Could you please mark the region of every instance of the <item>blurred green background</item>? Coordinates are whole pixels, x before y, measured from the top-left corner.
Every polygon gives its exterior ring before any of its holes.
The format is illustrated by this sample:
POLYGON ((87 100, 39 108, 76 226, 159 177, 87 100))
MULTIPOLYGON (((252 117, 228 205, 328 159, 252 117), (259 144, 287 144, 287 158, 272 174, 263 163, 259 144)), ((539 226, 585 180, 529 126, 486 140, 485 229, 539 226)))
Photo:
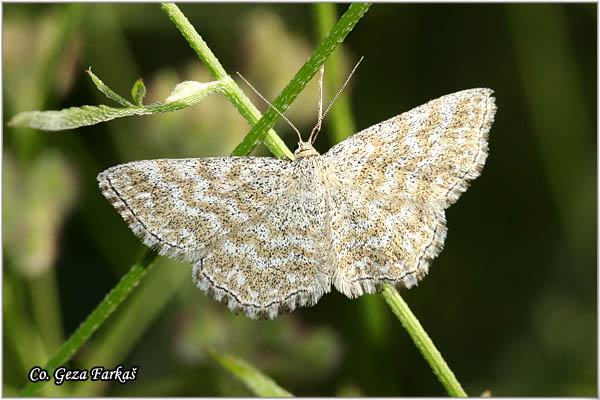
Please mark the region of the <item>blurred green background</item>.
MULTIPOLYGON (((490 390, 493 396, 597 396, 597 196, 597 74, 597 4, 374 4, 337 52, 343 66, 338 75, 326 67, 326 85, 336 89, 360 56, 366 57, 342 97, 341 116, 327 118, 316 147, 323 152, 347 135, 445 94, 472 87, 494 88, 499 110, 490 135, 490 154, 482 175, 447 213, 449 231, 444 250, 418 288, 401 292, 470 396, 490 390)), ((85 72, 88 66, 113 89, 127 98, 135 79, 142 77, 148 89, 147 103, 165 99, 178 81, 210 81, 211 77, 182 36, 156 4, 3 4, 3 395, 14 395, 24 386, 30 367, 44 364, 145 250, 96 187, 96 174, 114 164, 141 159, 228 155, 250 127, 224 98, 214 95, 192 108, 166 115, 126 118, 72 131, 52 133, 6 127, 6 122, 20 111, 57 109, 86 104, 111 104, 94 86, 85 72)), ((191 279, 191 266, 161 258, 134 292, 68 365, 74 368, 140 365, 139 379, 125 385, 90 382, 47 385, 44 395, 79 396, 246 396, 252 393, 204 352, 206 345, 248 361, 297 396, 442 396, 446 393, 381 297, 373 294, 352 301, 333 291, 316 305, 270 321, 255 321, 235 315, 197 289, 191 279)), ((231 75, 239 71, 269 99, 274 99, 323 37, 319 24, 320 6, 313 4, 184 4, 179 6, 231 75)), ((287 116, 305 133, 316 121, 317 90, 313 83, 291 107, 287 116)), ((293 151, 297 136, 281 121, 275 128, 293 151)), ((236 79, 261 110, 267 107, 236 79)), ((329 5, 338 17, 348 5, 329 5)), ((253 154, 268 155, 262 145, 253 154)))

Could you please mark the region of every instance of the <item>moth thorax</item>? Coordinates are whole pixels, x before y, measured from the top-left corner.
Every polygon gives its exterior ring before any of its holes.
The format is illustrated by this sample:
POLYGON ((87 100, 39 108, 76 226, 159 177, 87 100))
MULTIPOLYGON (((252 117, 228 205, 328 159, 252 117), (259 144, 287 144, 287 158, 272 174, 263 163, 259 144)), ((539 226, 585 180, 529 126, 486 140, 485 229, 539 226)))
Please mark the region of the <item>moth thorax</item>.
POLYGON ((310 142, 304 142, 300 141, 298 145, 298 149, 293 154, 297 157, 295 158, 300 158, 314 156, 318 156, 319 154, 310 142))

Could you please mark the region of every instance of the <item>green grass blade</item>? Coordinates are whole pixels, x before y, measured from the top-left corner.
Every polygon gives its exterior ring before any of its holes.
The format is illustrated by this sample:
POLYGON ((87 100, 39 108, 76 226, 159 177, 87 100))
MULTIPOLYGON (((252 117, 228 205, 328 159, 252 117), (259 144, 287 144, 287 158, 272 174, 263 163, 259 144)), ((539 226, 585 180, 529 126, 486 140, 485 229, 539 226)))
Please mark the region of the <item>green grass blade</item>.
POLYGON ((89 67, 87 71, 86 71, 91 78, 97 89, 110 99, 126 107, 133 107, 134 105, 126 99, 119 95, 111 89, 98 77, 91 71, 91 67, 89 67))
POLYGON ((248 363, 238 358, 229 355, 223 354, 211 349, 206 349, 207 353, 212 357, 220 364, 227 369, 244 383, 253 394, 263 397, 294 397, 291 393, 282 388, 272 379, 248 363))

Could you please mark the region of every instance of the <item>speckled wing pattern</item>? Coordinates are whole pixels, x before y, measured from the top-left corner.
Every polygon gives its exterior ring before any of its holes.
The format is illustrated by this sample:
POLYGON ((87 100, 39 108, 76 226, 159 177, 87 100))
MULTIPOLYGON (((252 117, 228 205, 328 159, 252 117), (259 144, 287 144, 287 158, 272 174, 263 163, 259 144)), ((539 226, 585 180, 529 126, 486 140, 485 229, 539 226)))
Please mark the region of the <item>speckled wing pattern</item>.
POLYGON ((307 186, 317 184, 306 180, 299 164, 266 157, 228 157, 224 158, 175 159, 138 161, 109 168, 98 176, 101 190, 134 232, 146 245, 169 257, 194 264, 193 278, 197 285, 216 299, 224 302, 234 311, 243 311, 251 317, 274 317, 284 310, 291 310, 298 306, 315 304, 322 294, 330 290, 330 273, 320 271, 326 267, 324 260, 327 254, 326 210, 324 188, 313 190, 307 186))
POLYGON ((442 248, 446 233, 444 210, 467 188, 468 182, 478 176, 487 156, 487 136, 496 110, 490 89, 471 89, 445 96, 362 131, 335 146, 322 156, 299 157, 291 162, 271 158, 243 157, 147 160, 115 166, 99 174, 98 180, 103 193, 143 243, 166 256, 193 264, 193 278, 198 287, 236 312, 241 311, 253 318, 273 318, 282 312, 313 304, 333 286, 351 298, 378 290, 384 281, 399 287, 411 287, 427 273, 431 261, 442 248))
POLYGON ((333 147, 323 156, 331 174, 337 178, 336 190, 332 190, 334 207, 330 207, 331 212, 333 249, 336 254, 333 282, 338 290, 351 297, 374 292, 386 281, 398 287, 412 287, 428 272, 429 264, 441 251, 446 235, 444 210, 456 201, 467 188, 469 181, 478 177, 487 157, 488 135, 496 110, 492 90, 480 88, 462 91, 439 98, 361 131, 333 147))
POLYGON ((303 159, 293 163, 285 162, 286 167, 258 173, 264 178, 277 173, 279 179, 286 176, 285 192, 268 204, 265 210, 257 212, 254 217, 217 241, 202 260, 194 266, 193 277, 198 287, 225 303, 234 311, 242 311, 253 318, 264 317, 273 318, 285 311, 290 311, 300 306, 314 305, 323 294, 329 292, 331 287, 331 274, 326 259, 329 252, 327 194, 315 164, 316 159, 303 159))

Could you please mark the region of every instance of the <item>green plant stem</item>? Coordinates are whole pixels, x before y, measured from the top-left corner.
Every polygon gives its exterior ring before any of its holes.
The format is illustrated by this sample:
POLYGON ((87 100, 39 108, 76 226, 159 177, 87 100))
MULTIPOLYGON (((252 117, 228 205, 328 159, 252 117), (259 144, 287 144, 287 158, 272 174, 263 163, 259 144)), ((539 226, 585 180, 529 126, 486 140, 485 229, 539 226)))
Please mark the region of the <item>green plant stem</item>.
MULTIPOLYGON (((87 349, 77 360, 80 365, 119 365, 136 345, 142 336, 177 292, 181 290, 184 283, 189 283, 190 271, 179 266, 177 262, 166 258, 160 258, 154 266, 143 279, 143 281, 130 296, 127 302, 123 303, 111 318, 105 323, 104 328, 97 333, 94 338, 94 346, 87 349)), ((79 383, 68 396, 79 397, 101 397, 111 382, 88 382, 79 383)))
POLYGON ((382 295, 409 335, 419 350, 427 361, 442 384, 450 396, 455 397, 468 397, 462 387, 421 325, 408 306, 397 291, 387 283, 385 283, 382 295))
POLYGON ((254 395, 264 397, 293 397, 293 394, 282 388, 271 378, 263 373, 252 365, 239 358, 226 354, 218 352, 210 348, 204 349, 209 355, 243 382, 246 386, 254 395))
MULTIPOLYGON (((371 3, 353 3, 343 15, 329 33, 319 44, 311 56, 273 103, 274 107, 283 113, 308 83, 324 63, 325 61, 343 41, 347 35, 354 27, 371 6, 371 3)), ((258 123, 254 125, 248 134, 236 149, 236 151, 249 152, 263 139, 265 132, 275 124, 279 116, 271 107, 263 116, 258 123)))
MULTIPOLYGON (((226 72, 214 54, 196 30, 175 4, 171 3, 162 3, 160 6, 179 30, 202 61, 214 77, 225 82, 226 88, 223 93, 226 97, 236 108, 245 119, 249 122, 251 126, 255 125, 261 118, 261 113, 247 97, 239 87, 226 72)), ((287 147, 273 129, 269 129, 264 139, 265 144, 276 157, 293 159, 293 154, 287 147)), ((248 155, 250 151, 245 153, 241 152, 232 155, 248 155)))
MULTIPOLYGON (((140 261, 133 265, 131 269, 111 291, 107 295, 104 299, 59 349, 46 365, 44 369, 52 376, 54 370, 59 366, 67 362, 72 356, 103 323, 127 297, 130 292, 135 288, 152 264, 159 257, 155 251, 148 250, 140 261)), ((36 396, 44 385, 45 381, 41 381, 36 383, 29 382, 21 392, 21 396, 36 396)))

